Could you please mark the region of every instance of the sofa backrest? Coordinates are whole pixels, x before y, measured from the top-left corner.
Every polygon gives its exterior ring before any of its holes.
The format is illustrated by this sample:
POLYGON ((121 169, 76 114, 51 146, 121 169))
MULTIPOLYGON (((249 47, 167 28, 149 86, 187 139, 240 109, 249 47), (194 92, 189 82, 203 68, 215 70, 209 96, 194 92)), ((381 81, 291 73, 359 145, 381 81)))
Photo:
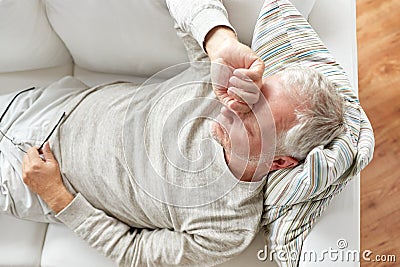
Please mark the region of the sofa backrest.
POLYGON ((52 28, 47 19, 45 7, 40 0, 6 0, 0 2, 0 73, 46 68, 62 65, 70 61, 70 56, 68 51, 52 28))
MULTIPOLYGON (((164 68, 187 60, 185 51, 173 28, 173 21, 169 14, 165 0, 95 0, 5 0, 0 2, 0 73, 46 68, 62 65, 70 61, 72 56, 75 64, 82 68, 98 72, 124 74, 147 77, 164 68)), ((223 2, 228 10, 231 22, 237 30, 240 40, 250 45, 253 30, 258 13, 264 0, 228 0, 223 2)), ((316 0, 293 0, 293 2, 305 16, 309 14, 316 0)))

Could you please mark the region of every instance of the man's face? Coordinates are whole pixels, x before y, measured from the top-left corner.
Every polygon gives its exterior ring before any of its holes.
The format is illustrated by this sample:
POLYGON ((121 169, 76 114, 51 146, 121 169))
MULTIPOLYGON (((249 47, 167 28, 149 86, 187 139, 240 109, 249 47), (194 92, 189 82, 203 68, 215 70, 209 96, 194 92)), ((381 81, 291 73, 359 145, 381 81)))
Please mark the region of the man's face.
POLYGON ((284 94, 279 81, 275 75, 264 79, 259 101, 253 105, 251 112, 245 114, 241 113, 237 114, 223 107, 212 130, 215 138, 224 148, 226 159, 231 168, 234 167, 245 169, 250 167, 231 166, 230 162, 232 158, 241 159, 237 162, 245 162, 249 165, 259 168, 259 172, 264 173, 268 172, 270 164, 272 163, 275 147, 275 136, 281 131, 290 127, 295 122, 295 116, 294 112, 295 106, 284 94))

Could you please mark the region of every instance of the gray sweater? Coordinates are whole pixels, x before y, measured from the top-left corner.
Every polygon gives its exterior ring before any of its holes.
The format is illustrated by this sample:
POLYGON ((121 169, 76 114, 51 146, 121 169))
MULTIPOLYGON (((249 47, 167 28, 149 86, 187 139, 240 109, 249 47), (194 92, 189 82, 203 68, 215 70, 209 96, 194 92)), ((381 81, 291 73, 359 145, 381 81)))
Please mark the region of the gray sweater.
POLYGON ((178 35, 182 38, 192 61, 182 73, 163 83, 138 86, 128 83, 118 83, 100 86, 81 93, 66 107, 67 117, 56 135, 51 138, 51 146, 60 165, 65 184, 76 195, 72 203, 57 215, 58 219, 70 228, 80 237, 122 266, 212 266, 223 262, 242 252, 250 243, 257 233, 263 207, 262 182, 252 183, 240 182, 230 172, 226 165, 222 148, 211 137, 210 126, 220 107, 215 98, 209 80, 209 62, 200 45, 206 33, 216 25, 228 25, 225 11, 219 1, 193 1, 190 5, 198 12, 187 15, 184 5, 179 6, 176 1, 169 1, 169 8, 176 21, 178 35))

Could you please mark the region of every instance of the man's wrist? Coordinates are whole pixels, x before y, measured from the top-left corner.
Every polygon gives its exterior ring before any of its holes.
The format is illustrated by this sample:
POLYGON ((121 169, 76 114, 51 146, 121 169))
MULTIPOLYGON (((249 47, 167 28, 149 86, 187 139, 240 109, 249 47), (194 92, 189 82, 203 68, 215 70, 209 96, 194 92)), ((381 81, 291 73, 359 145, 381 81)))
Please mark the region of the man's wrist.
POLYGON ((46 199, 44 199, 50 208, 57 214, 70 204, 74 198, 74 195, 69 192, 66 188, 63 188, 53 196, 46 199))
POLYGON ((220 51, 221 45, 224 42, 228 40, 232 40, 237 41, 237 38, 235 32, 230 28, 226 26, 216 26, 208 32, 205 38, 204 43, 204 47, 211 60, 212 60, 218 57, 218 52, 220 51))

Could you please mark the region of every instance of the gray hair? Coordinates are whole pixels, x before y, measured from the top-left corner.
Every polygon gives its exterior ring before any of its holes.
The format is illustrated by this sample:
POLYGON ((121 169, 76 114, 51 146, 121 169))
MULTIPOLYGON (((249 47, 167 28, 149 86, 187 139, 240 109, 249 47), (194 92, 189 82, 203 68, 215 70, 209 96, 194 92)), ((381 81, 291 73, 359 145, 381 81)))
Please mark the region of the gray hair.
POLYGON ((303 160, 314 147, 321 145, 325 146, 341 133, 345 131, 344 120, 344 101, 337 91, 333 83, 317 71, 301 67, 303 68, 292 68, 286 69, 278 73, 277 76, 287 97, 294 101, 297 108, 295 109, 296 121, 295 125, 277 134, 276 147, 275 155, 284 156, 291 156, 299 160, 303 160))

